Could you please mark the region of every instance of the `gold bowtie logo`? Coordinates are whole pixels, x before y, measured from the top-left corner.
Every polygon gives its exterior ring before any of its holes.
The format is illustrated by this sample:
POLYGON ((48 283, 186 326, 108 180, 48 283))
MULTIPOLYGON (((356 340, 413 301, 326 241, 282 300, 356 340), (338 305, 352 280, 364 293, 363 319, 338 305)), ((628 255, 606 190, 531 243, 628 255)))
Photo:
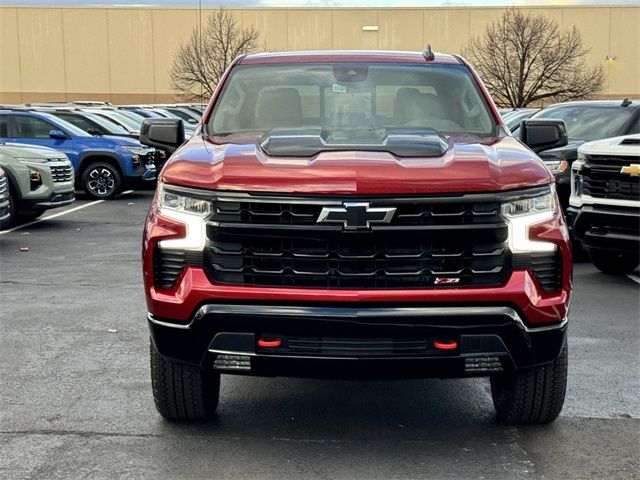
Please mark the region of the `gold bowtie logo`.
POLYGON ((633 165, 626 166, 621 168, 620 173, 627 174, 631 176, 640 176, 640 164, 631 164, 633 165))

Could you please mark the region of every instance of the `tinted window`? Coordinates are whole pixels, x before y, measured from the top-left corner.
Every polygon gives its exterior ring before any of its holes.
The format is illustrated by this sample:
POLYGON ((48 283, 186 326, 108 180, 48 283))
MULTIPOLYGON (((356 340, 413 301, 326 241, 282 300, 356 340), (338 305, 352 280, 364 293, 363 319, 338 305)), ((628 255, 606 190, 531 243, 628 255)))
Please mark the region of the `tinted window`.
POLYGON ((52 124, 39 118, 28 116, 14 116, 15 122, 16 133, 15 137, 20 138, 50 139, 50 130, 59 129, 52 124))
POLYGON ((85 131, 88 131, 88 129, 96 129, 96 126, 89 121, 85 118, 77 115, 56 113, 55 115, 85 131))
POLYGON ((444 133, 469 133, 483 135, 493 135, 495 122, 470 73, 464 66, 444 65, 417 65, 346 63, 335 64, 249 65, 237 67, 227 82, 208 123, 211 133, 221 135, 242 132, 264 132, 272 128, 318 127, 330 132, 343 132, 356 129, 391 128, 432 129, 444 133))
POLYGON ((5 138, 9 136, 8 127, 9 120, 9 116, 5 115, 0 115, 0 137, 4 137, 5 138))
POLYGON ((600 107, 588 105, 565 105, 567 106, 550 107, 541 111, 531 118, 561 119, 565 122, 569 139, 576 140, 592 141, 622 135, 622 129, 625 125, 633 112, 630 108, 616 106, 612 107, 600 107))

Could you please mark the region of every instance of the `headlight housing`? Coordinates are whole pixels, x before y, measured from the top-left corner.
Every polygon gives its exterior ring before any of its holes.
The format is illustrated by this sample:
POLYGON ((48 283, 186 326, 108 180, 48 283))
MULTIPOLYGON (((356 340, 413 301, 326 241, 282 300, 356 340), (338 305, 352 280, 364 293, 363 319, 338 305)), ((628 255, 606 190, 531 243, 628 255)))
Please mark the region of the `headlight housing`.
POLYGON ((141 147, 135 146, 122 146, 121 148, 128 151, 129 152, 133 155, 142 156, 146 155, 152 151, 152 149, 140 146, 141 147))
POLYGON ((509 245, 512 253, 535 252, 552 252, 556 250, 557 246, 553 243, 531 239, 529 234, 529 230, 531 226, 553 219, 558 212, 558 204, 554 185, 550 185, 545 192, 504 203, 501 208, 502 215, 507 220, 509 231, 509 245))
POLYGON ((196 193, 165 185, 159 181, 156 196, 159 214, 186 225, 186 234, 184 238, 163 240, 159 242, 159 247, 165 249, 175 249, 195 251, 203 251, 206 241, 206 218, 212 213, 212 200, 204 195, 200 196, 196 193))

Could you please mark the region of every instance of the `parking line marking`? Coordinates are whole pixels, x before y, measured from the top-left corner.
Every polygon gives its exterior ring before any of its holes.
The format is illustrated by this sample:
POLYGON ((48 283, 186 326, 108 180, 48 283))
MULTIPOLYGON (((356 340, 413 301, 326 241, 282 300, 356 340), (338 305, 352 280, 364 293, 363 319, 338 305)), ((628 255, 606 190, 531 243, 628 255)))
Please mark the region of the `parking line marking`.
POLYGON ((628 274, 627 277, 632 280, 639 284, 640 284, 640 276, 633 274, 628 274))
MULTIPOLYGON (((0 235, 7 234, 33 225, 47 220, 56 218, 85 208, 105 202, 107 200, 101 199, 103 200, 98 200, 66 210, 65 211, 50 215, 37 219, 31 222, 14 227, 7 230, 0 231, 0 235)), ((131 193, 135 190, 127 190, 118 195, 118 197, 131 193)))

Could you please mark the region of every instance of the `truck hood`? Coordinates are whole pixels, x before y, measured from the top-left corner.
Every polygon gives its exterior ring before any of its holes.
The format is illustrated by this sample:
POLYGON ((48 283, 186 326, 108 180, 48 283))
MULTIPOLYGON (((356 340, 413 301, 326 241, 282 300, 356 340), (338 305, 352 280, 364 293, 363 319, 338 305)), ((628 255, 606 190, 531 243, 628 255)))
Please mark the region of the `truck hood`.
POLYGON ((44 158, 51 159, 66 159, 66 156, 62 153, 56 150, 46 147, 36 146, 27 144, 13 143, 0 143, 0 153, 15 158, 36 158, 40 159, 44 158))
POLYGON ((635 134, 631 135, 621 136, 607 139, 594 141, 583 144, 579 149, 580 153, 595 155, 609 155, 632 156, 640 156, 640 134, 635 134))
POLYGON ((437 157, 401 158, 386 152, 357 151, 325 152, 309 158, 269 157, 256 143, 239 143, 215 144, 210 139, 197 135, 177 150, 161 172, 160 180, 170 184, 210 190, 257 192, 334 194, 411 194, 489 192, 523 188, 552 183, 553 178, 540 159, 512 136, 495 138, 481 142, 475 137, 448 138, 449 147, 443 156, 437 157))

